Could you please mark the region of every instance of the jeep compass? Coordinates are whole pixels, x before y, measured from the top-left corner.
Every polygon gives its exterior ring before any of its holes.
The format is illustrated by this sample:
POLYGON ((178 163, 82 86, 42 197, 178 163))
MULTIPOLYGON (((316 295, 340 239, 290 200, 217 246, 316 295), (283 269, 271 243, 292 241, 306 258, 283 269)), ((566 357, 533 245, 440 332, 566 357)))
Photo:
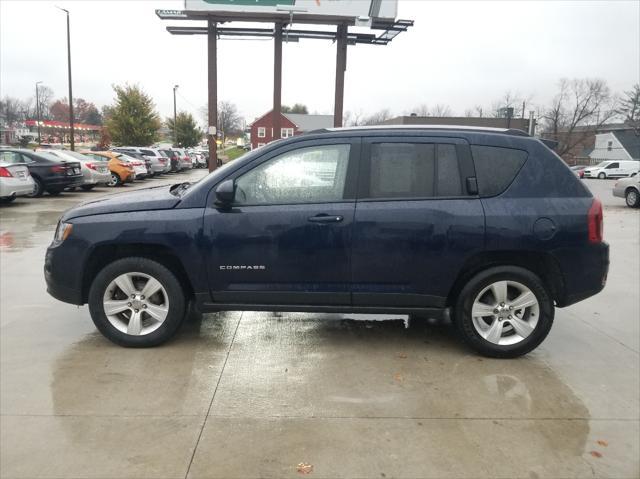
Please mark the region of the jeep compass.
POLYGON ((603 240, 602 206, 555 153, 542 142, 518 130, 425 126, 421 127, 371 127, 322 130, 274 142, 225 165, 198 182, 156 187, 87 202, 64 212, 45 257, 45 276, 51 296, 74 305, 87 304, 95 325, 109 340, 127 347, 148 347, 165 342, 177 332, 190 308, 203 312, 230 310, 379 313, 450 317, 463 340, 482 355, 513 358, 535 349, 551 331, 555 307, 564 307, 596 294, 604 287, 608 269, 608 246, 603 240))

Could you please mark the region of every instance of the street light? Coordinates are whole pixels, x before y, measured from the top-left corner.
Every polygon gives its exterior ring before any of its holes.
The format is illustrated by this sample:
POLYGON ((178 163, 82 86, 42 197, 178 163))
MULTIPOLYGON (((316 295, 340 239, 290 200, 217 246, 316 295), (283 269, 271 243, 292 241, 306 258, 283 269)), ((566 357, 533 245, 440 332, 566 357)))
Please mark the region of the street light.
POLYGON ((70 131, 70 149, 74 152, 74 117, 73 102, 72 87, 71 64, 70 36, 70 24, 69 11, 63 8, 56 6, 59 10, 65 11, 66 15, 67 27, 67 42, 68 64, 68 78, 69 100, 69 109, 70 117, 69 121, 70 131))
POLYGON ((174 85, 173 89, 173 93, 174 119, 174 147, 178 147, 177 140, 177 135, 176 114, 176 90, 178 89, 179 85, 174 85))
POLYGON ((40 147, 41 143, 41 139, 40 120, 41 122, 40 115, 39 93, 38 86, 39 84, 43 83, 42 81, 38 81, 35 85, 36 89, 36 110, 37 122, 38 140, 38 144, 40 147))

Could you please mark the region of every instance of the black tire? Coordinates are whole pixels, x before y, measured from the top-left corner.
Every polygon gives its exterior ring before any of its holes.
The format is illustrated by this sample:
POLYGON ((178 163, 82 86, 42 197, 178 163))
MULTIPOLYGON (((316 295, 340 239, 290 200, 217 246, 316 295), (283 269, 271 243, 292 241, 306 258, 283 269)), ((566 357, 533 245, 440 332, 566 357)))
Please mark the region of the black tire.
POLYGON ((94 323, 100 332, 111 341, 121 346, 141 348, 157 346, 167 341, 173 337, 184 321, 186 310, 186 303, 184 291, 182 285, 173 273, 161 263, 143 257, 128 257, 114 261, 101 270, 94 279, 91 285, 88 298, 90 314, 94 323), (137 336, 124 333, 111 324, 104 311, 103 299, 106 289, 113 280, 123 273, 140 272, 151 276, 160 282, 167 292, 169 303, 169 309, 166 319, 157 329, 147 334, 137 336))
POLYGON ((55 189, 51 189, 46 191, 52 196, 57 196, 61 194, 62 190, 55 189))
POLYGON ((606 179, 606 175, 605 173, 602 173, 598 174, 598 179, 606 179))
POLYGON ((107 186, 115 187, 116 186, 121 186, 123 183, 119 175, 115 173, 112 172, 111 175, 111 182, 108 183, 107 186))
POLYGON ((91 191, 96 185, 94 184, 90 184, 92 185, 82 185, 81 188, 82 190, 87 191, 91 191))
POLYGON ((42 181, 37 177, 33 176, 34 184, 34 190, 32 194, 28 195, 30 197, 41 197, 44 193, 44 185, 42 181))
POLYGON ((481 354, 489 357, 500 358, 514 358, 524 355, 536 348, 547 336, 553 323, 555 308, 551 297, 539 277, 530 271, 523 268, 512 266, 501 266, 491 268, 476 275, 467 283, 458 296, 455 307, 454 320, 455 325, 463 339, 466 343, 481 354), (529 336, 514 345, 503 345, 495 344, 483 338, 475 328, 471 315, 471 309, 476 296, 481 293, 483 289, 495 282, 504 280, 513 281, 520 283, 528 288, 536 297, 539 307, 539 315, 537 324, 529 336))
POLYGON ((628 188, 626 192, 625 193, 625 199, 626 203, 629 207, 636 208, 640 206, 640 193, 636 190, 633 188, 628 188))
POLYGON ((0 198, 0 204, 8 204, 12 202, 16 199, 16 198, 15 194, 14 196, 4 197, 0 198))

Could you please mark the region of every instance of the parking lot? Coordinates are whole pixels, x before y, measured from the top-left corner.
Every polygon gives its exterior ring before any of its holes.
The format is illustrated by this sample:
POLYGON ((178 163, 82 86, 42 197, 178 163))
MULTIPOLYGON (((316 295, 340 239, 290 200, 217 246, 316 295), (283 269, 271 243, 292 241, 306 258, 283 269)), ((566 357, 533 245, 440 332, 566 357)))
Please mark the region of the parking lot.
MULTIPOLYGON (((177 339, 159 348, 138 350, 116 347, 96 331, 85 306, 79 308, 56 301, 46 293, 42 269, 44 255, 62 211, 84 200, 141 187, 145 184, 17 201, 0 210, 0 316, 1 376, 0 475, 4 478, 275 478, 308 476, 318 478, 489 478, 596 477, 637 478, 640 473, 640 296, 640 214, 610 194, 614 180, 584 180, 605 206, 605 239, 611 244, 609 282, 601 294, 557 312, 554 327, 542 347, 517 360, 492 360, 478 356, 457 341, 450 323, 411 323, 407 329, 403 317, 235 312, 210 314, 186 324, 177 339)), ((156 185, 196 179, 207 172, 195 170, 152 182, 156 185)))

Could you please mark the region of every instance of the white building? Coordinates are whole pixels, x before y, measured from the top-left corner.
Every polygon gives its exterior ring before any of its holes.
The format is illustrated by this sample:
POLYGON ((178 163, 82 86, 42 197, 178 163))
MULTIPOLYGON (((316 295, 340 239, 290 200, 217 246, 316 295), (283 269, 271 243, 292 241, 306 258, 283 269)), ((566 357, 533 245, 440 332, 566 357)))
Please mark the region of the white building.
POLYGON ((596 134, 594 148, 589 154, 592 164, 608 160, 635 160, 640 161, 640 132, 637 132, 632 129, 627 129, 596 134))

